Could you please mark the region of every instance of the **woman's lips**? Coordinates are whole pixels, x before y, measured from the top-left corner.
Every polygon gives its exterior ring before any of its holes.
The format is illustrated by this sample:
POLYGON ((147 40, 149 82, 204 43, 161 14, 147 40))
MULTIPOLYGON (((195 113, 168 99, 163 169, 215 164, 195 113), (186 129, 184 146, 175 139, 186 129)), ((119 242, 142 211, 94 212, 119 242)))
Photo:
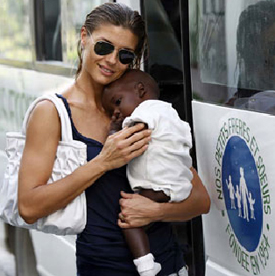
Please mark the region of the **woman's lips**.
POLYGON ((108 75, 109 76, 115 73, 114 72, 114 71, 105 66, 99 64, 99 67, 101 71, 104 75, 108 75))

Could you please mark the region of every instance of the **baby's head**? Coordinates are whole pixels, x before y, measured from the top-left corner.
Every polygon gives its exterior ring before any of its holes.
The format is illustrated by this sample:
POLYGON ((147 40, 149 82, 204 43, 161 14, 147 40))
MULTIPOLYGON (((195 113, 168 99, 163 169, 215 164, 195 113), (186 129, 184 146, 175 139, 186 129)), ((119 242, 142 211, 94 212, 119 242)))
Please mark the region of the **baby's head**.
POLYGON ((105 110, 110 116, 120 117, 124 118, 131 115, 135 108, 142 102, 149 99, 158 99, 159 95, 159 89, 157 84, 152 77, 148 74, 140 70, 134 69, 128 69, 122 76, 122 77, 108 85, 104 89, 102 96, 102 103, 105 110))

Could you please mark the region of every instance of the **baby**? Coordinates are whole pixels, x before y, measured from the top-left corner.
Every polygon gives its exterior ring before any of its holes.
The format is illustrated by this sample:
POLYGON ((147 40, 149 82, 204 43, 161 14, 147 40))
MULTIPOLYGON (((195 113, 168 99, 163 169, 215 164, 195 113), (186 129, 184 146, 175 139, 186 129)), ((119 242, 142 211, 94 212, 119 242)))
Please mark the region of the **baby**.
MULTIPOLYGON (((189 124, 180 119, 175 109, 173 109, 171 104, 158 100, 159 96, 159 90, 157 84, 150 75, 140 70, 132 69, 128 69, 121 78, 105 87, 102 97, 102 103, 105 110, 112 119, 110 133, 120 130, 123 127, 129 126, 141 122, 145 124, 148 128, 152 130, 151 139, 148 148, 141 156, 134 159, 127 165, 127 175, 132 189, 140 194, 158 202, 166 202, 170 201, 177 202, 184 200, 189 196, 192 188, 191 181, 193 177, 191 170, 192 160, 190 156, 190 150, 192 146, 191 134, 189 124)), ((126 241, 133 255, 137 270, 141 276, 155 276, 161 269, 160 263, 154 263, 154 258, 150 251, 148 238, 143 228, 123 229, 123 231, 126 241)))

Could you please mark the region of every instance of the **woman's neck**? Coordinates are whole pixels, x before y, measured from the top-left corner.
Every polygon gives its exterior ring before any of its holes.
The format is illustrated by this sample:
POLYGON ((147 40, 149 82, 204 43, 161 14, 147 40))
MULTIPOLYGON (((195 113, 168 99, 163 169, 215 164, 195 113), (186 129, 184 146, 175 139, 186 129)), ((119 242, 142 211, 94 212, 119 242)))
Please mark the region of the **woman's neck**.
POLYGON ((75 83, 75 87, 77 91, 79 96, 86 102, 94 102, 97 107, 101 109, 102 107, 101 100, 103 88, 104 86, 101 84, 95 83, 92 81, 90 77, 84 76, 83 74, 79 74, 81 75, 76 79, 75 83))

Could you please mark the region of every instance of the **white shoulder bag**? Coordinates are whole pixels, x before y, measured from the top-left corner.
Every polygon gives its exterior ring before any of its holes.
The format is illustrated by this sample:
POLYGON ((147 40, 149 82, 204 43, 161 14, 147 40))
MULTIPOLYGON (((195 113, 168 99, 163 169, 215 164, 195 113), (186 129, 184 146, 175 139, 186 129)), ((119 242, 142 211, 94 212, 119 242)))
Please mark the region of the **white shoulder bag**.
POLYGON ((77 168, 86 163, 86 144, 79 141, 73 140, 71 122, 66 109, 62 100, 53 94, 47 94, 38 98, 31 104, 26 113, 23 124, 22 133, 18 132, 8 132, 6 135, 6 150, 8 161, 3 181, 0 185, 0 216, 5 222, 14 226, 38 230, 46 233, 50 233, 58 235, 63 235, 76 234, 82 232, 86 224, 86 202, 85 191, 64 208, 46 217, 38 219, 36 223, 32 224, 27 224, 20 216, 18 212, 18 204, 17 200, 18 186, 18 175, 20 162, 25 144, 25 137, 28 120, 30 114, 38 102, 45 100, 49 100, 53 102, 59 114, 61 122, 61 140, 58 145, 52 174, 47 184, 49 184, 62 178, 70 174, 77 168))

